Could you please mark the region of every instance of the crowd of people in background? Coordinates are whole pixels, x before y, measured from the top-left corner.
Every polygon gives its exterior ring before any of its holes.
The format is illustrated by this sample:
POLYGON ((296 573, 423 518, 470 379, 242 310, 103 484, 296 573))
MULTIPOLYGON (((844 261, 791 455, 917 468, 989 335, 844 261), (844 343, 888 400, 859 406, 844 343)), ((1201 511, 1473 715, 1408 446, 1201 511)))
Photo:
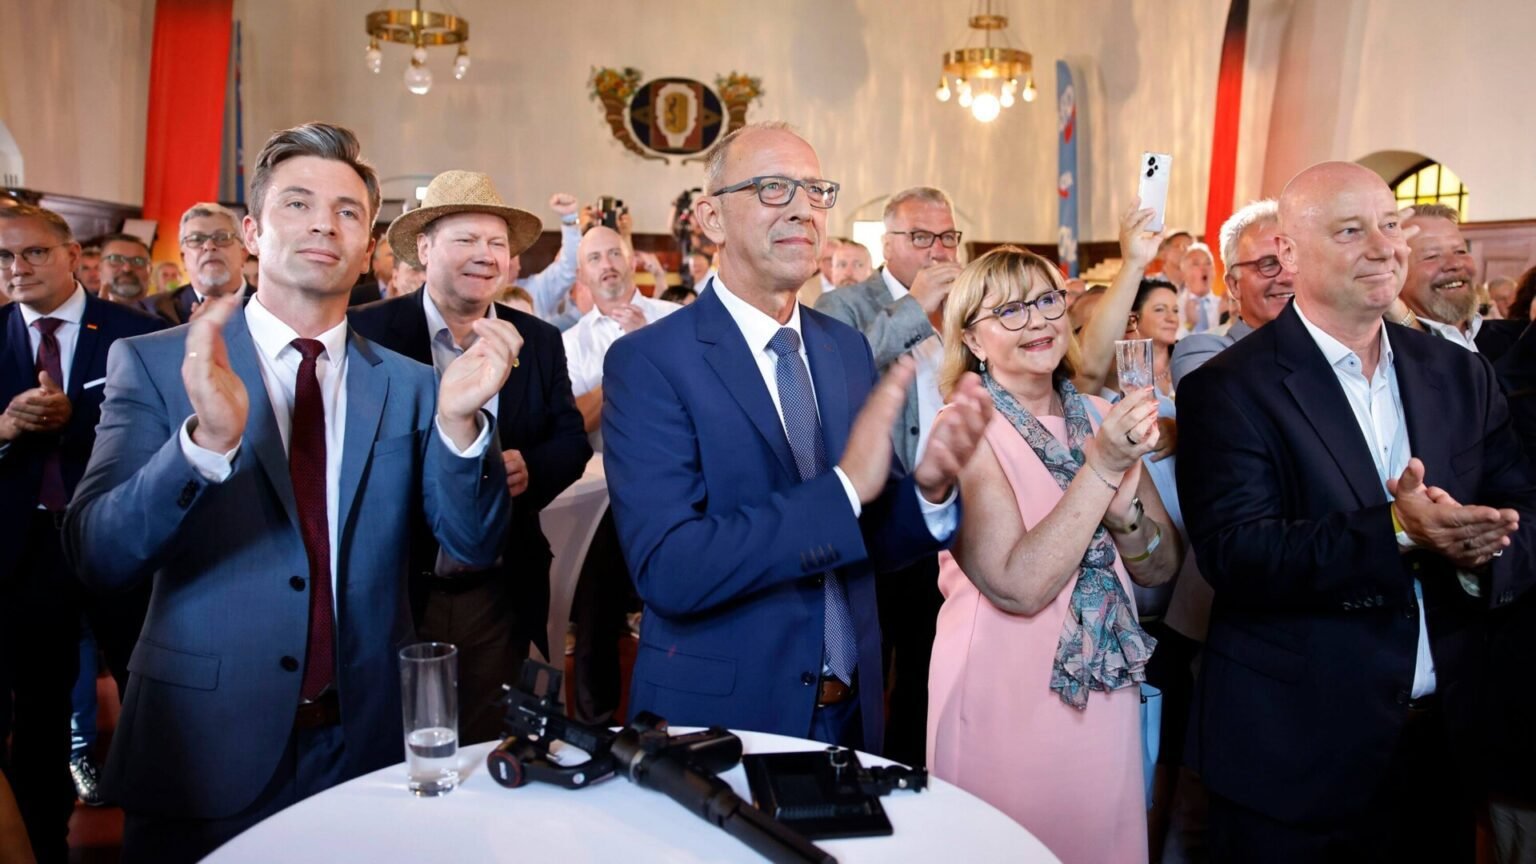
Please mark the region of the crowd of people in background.
POLYGON ((211 201, 190 206, 176 226, 181 261, 154 263, 147 240, 118 232, 79 242, 60 216, 33 204, 0 200, 0 475, 9 558, 0 571, 0 767, 0 851, 62 861, 74 799, 125 808, 124 861, 193 861, 274 811, 401 757, 395 648, 416 637, 460 646, 461 741, 501 735, 495 697, 525 658, 574 655, 572 717, 622 723, 619 642, 638 631, 628 711, 854 746, 929 770, 1003 810, 1065 861, 1473 861, 1481 821, 1501 862, 1536 861, 1536 695, 1523 682, 1536 618, 1536 272, 1482 282, 1455 209, 1433 204, 1402 211, 1381 178, 1355 164, 1323 163, 1295 176, 1278 197, 1241 206, 1212 238, 1150 229, 1155 213, 1133 200, 1119 216, 1120 269, 1107 284, 1068 279, 1053 261, 1010 244, 968 258, 954 203, 942 189, 917 184, 886 199, 878 268, 869 246, 827 233, 839 191, 808 142, 780 123, 731 131, 708 153, 705 189, 681 222, 679 251, 639 251, 630 213, 551 196, 559 252, 536 274, 521 267, 546 219, 504 201, 485 172, 448 170, 381 232, 378 180, 349 130, 318 123, 276 133, 257 157, 247 216, 211 201), (610 493, 576 587, 571 645, 547 644, 552 553, 538 517, 600 454, 610 493), (94 757, 97 663, 111 671, 124 708, 104 771, 94 757), (1150 342, 1150 382, 1120 381, 1117 345, 1150 342))

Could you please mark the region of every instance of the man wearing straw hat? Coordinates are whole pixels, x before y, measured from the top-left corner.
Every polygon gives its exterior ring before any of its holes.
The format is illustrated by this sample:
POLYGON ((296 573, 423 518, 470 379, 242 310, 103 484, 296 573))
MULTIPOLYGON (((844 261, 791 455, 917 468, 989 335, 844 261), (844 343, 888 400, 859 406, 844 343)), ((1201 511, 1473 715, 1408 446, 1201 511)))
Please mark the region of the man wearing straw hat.
POLYGON ((443 555, 425 523, 417 526, 411 572, 419 635, 459 646, 460 741, 471 743, 500 736, 502 715, 492 702, 534 644, 548 658, 547 629, 551 551, 540 525, 539 512, 581 475, 592 452, 573 398, 560 331, 535 317, 494 302, 512 259, 535 241, 541 232, 540 220, 529 213, 505 205, 486 174, 455 170, 438 175, 428 187, 421 207, 396 218, 387 235, 397 257, 396 268, 421 266, 428 276, 423 291, 353 309, 348 316, 354 329, 377 343, 434 368, 439 376, 479 338, 472 326, 483 318, 509 322, 524 339, 505 384, 483 407, 497 420, 498 441, 514 506, 501 559, 489 568, 473 571, 443 555))

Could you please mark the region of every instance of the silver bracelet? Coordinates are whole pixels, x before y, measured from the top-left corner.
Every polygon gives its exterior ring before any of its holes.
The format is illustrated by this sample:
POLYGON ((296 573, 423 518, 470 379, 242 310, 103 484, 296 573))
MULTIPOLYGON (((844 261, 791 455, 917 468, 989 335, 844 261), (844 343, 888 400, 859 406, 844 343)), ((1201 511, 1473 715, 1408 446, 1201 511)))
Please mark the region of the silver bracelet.
POLYGON ((1119 492, 1119 486, 1108 480, 1090 461, 1085 458, 1084 464, 1091 469, 1093 473, 1098 479, 1115 492, 1119 492))

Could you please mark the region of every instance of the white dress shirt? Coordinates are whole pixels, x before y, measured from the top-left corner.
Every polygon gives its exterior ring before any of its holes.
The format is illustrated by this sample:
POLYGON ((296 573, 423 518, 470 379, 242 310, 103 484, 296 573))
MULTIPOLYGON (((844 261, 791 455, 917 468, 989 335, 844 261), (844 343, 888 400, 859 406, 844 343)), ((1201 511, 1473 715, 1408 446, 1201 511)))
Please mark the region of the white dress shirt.
MULTIPOLYGON (((783 426, 785 422, 776 373, 779 356, 769 345, 780 329, 788 327, 801 336, 799 353, 809 375, 811 367, 802 332, 799 312, 800 304, 794 303, 790 320, 783 324, 735 295, 715 276, 712 283, 722 304, 741 332, 752 354, 783 426)), ((945 501, 938 504, 929 503, 918 491, 917 496, 928 529, 936 540, 945 541, 953 532, 957 524, 956 506, 958 483, 945 501)), ((832 466, 843 487, 856 518, 862 513, 862 504, 852 483, 840 467, 832 466)), ((819 400, 815 397, 813 377, 812 396, 819 417, 819 400)), ((789 436, 788 426, 784 425, 786 440, 789 436)))
POLYGON ((1470 320, 1468 329, 1465 333, 1457 326, 1428 319, 1421 316, 1416 316, 1420 324, 1425 327, 1426 331, 1445 339, 1474 353, 1479 353, 1475 341, 1484 319, 1475 312, 1470 320))
MULTIPOLYGON (((574 396, 581 396, 602 385, 604 359, 610 346, 625 333, 617 320, 603 314, 595 305, 569 329, 562 334, 574 396)), ((637 288, 630 303, 639 308, 648 325, 682 308, 678 304, 646 297, 637 288)))
POLYGON ((46 316, 24 303, 18 304, 31 342, 31 356, 35 367, 42 334, 33 324, 44 316, 64 322, 54 330, 54 334, 59 346, 61 372, 65 380, 56 382, 61 390, 68 392, 73 359, 86 303, 85 289, 76 281, 76 289, 63 303, 46 316))
MULTIPOLYGON (((1387 479, 1399 477, 1406 468, 1411 455, 1407 426, 1394 365, 1394 354, 1385 327, 1380 328, 1381 354, 1374 377, 1365 378, 1360 358, 1355 352, 1311 322, 1304 313, 1301 300, 1297 298, 1293 303, 1299 318, 1333 370, 1345 394, 1385 489, 1387 479)), ((1411 696, 1416 699, 1436 691, 1436 674, 1429 643, 1421 583, 1416 578, 1413 583, 1417 603, 1419 628, 1411 696)), ((1403 545, 1404 537, 1399 535, 1399 545, 1403 545)))
MULTIPOLYGON (((912 348, 910 352, 916 362, 915 384, 918 401, 919 437, 914 460, 920 460, 925 450, 934 420, 944 404, 938 385, 938 376, 944 357, 944 349, 941 338, 936 332, 912 348)), ((881 269, 882 278, 893 299, 898 300, 908 295, 909 290, 898 281, 887 267, 881 269)))
MULTIPOLYGON (((464 346, 460 347, 454 341, 451 331, 428 289, 424 285, 421 290, 430 340, 434 369, 439 382, 453 361, 463 354, 479 338, 472 330, 464 346)), ((489 398, 483 408, 494 418, 499 416, 499 393, 489 398)), ((496 319, 495 303, 491 303, 485 318, 496 319)))
POLYGON ((1214 290, 1202 297, 1196 297, 1187 289, 1182 289, 1179 298, 1179 313, 1180 323, 1179 338, 1192 333, 1210 332, 1219 325, 1222 311, 1223 298, 1216 295, 1214 290), (1186 321, 1184 317, 1184 309, 1190 299, 1206 309, 1206 327, 1197 329, 1198 308, 1194 319, 1186 321))
MULTIPOLYGON (((325 425, 326 499, 333 601, 338 595, 336 579, 339 550, 338 538, 339 476, 342 459, 346 419, 347 324, 345 320, 316 337, 325 349, 317 358, 315 372, 321 392, 325 425)), ((270 401, 285 455, 289 449, 297 375, 302 357, 291 343, 299 334, 263 306, 258 296, 245 305, 246 322, 255 346, 264 386, 270 401)), ((197 416, 193 415, 182 424, 180 434, 181 449, 198 474, 211 483, 220 483, 228 478, 244 438, 228 453, 221 454, 196 445, 190 436, 197 416)), ((488 444, 491 426, 481 415, 478 439, 462 451, 438 428, 438 432, 451 452, 465 458, 480 458, 488 444)))

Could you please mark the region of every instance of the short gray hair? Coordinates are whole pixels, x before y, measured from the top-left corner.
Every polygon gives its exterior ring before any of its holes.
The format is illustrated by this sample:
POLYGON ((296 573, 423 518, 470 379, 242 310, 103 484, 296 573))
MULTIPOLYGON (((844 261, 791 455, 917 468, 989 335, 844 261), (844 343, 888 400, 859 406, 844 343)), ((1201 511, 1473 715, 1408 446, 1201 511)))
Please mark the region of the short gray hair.
POLYGON ((1243 233, 1253 226, 1270 222, 1279 224, 1279 205, 1276 199, 1268 198, 1251 202, 1235 212, 1224 222, 1219 231, 1219 240, 1224 266, 1229 267, 1236 261, 1238 242, 1243 233))
POLYGON ((241 219, 231 210, 217 203, 209 202, 197 202, 184 212, 180 220, 180 226, 183 230, 189 221, 196 218, 221 217, 228 219, 232 226, 238 231, 241 219))
POLYGON ((782 121, 761 121, 742 126, 728 133, 715 143, 706 155, 706 194, 712 195, 724 185, 724 166, 731 147, 742 137, 756 131, 784 131, 794 133, 794 129, 789 124, 782 121))
POLYGON ((371 165, 361 159, 358 139, 349 129, 325 123, 310 123, 277 132, 269 138, 256 158, 250 189, 251 214, 259 221, 272 174, 281 163, 296 157, 307 156, 342 162, 352 169, 364 182, 368 194, 366 221, 370 225, 379 211, 381 196, 377 174, 371 165))
POLYGON ((1456 224, 1460 222, 1460 214, 1457 208, 1441 203, 1436 202, 1412 205, 1414 210, 1413 218, 1437 218, 1444 219, 1456 224))
POLYGON ((890 197, 885 204, 882 219, 888 231, 891 227, 892 222, 898 209, 907 202, 921 202, 945 206, 953 216, 954 207, 951 199, 942 189, 926 186, 916 186, 899 191, 890 197))

